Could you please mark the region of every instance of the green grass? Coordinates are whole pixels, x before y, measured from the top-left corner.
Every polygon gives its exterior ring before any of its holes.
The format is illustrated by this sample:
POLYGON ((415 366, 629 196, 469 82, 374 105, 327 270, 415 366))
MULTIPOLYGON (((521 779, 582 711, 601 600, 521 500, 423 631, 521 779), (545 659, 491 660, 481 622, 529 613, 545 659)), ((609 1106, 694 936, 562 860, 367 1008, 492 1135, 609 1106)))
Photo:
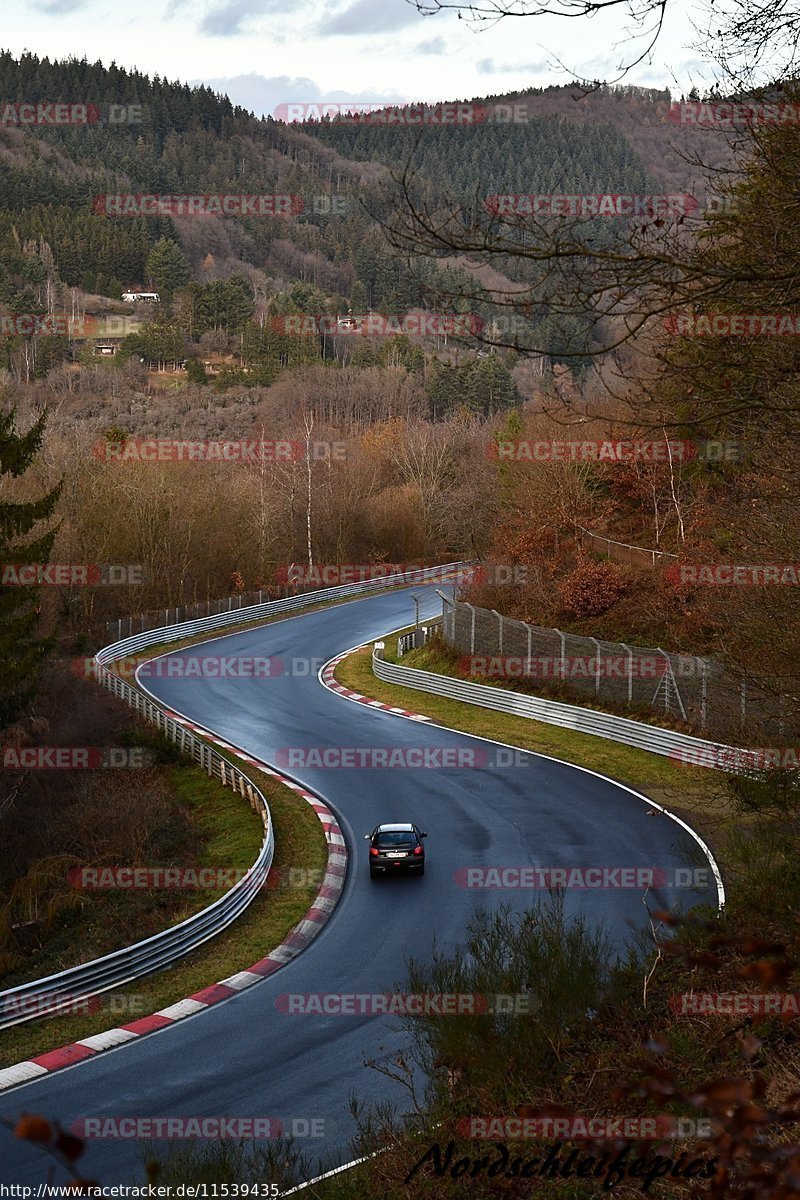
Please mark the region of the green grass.
MULTIPOLYGON (((223 895, 224 887, 218 890, 153 888, 148 890, 107 888, 79 892, 80 905, 66 909, 48 932, 44 944, 26 960, 25 965, 4 976, 3 987, 13 987, 32 978, 41 978, 104 955, 182 921, 223 895)), ((173 843, 163 857, 153 850, 141 865, 246 870, 256 859, 264 836, 261 819, 243 798, 191 764, 160 764, 170 796, 175 825, 182 831, 180 843, 173 843)))
MULTIPOLYGON (((261 891, 241 917, 230 928, 168 970, 137 980, 127 987, 102 994, 103 1009, 96 1013, 67 1015, 25 1023, 0 1033, 0 1067, 7 1066, 154 1012, 254 963, 275 948, 307 911, 318 890, 317 878, 321 878, 328 858, 324 832, 313 809, 295 793, 275 779, 248 765, 247 774, 265 795, 272 814, 276 845, 273 869, 285 877, 291 868, 304 868, 314 873, 306 886, 261 891), (125 1002, 135 1007, 120 1011, 125 1002)), ((203 854, 211 863, 232 865, 232 855, 238 855, 243 866, 252 864, 260 839, 261 821, 243 798, 211 781, 199 769, 187 767, 181 786, 197 805, 205 808, 203 780, 215 786, 214 811, 203 816, 211 837, 203 854), (251 836, 254 822, 257 836, 251 836)), ((212 895, 206 894, 201 901, 212 903, 212 895)), ((236 755, 222 752, 233 763, 236 755)))

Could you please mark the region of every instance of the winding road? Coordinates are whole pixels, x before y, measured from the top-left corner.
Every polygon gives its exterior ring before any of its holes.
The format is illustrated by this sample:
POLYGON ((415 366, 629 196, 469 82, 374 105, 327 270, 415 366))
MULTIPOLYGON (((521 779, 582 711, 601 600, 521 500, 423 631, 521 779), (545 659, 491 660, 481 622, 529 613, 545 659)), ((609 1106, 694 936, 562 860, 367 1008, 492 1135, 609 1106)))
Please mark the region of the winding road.
MULTIPOLYGON (((363 1065, 365 1057, 385 1060, 401 1050, 406 1040, 394 1017, 290 1015, 275 1005, 287 993, 387 993, 403 983, 406 957, 429 960, 433 939, 445 950, 461 943, 469 916, 479 907, 528 906, 530 891, 466 889, 455 875, 469 866, 661 867, 666 873, 698 863, 698 844, 668 816, 649 814, 646 802, 604 778, 533 754, 506 765, 497 745, 350 702, 322 687, 316 674, 323 661, 408 623, 413 616, 412 592, 421 597, 421 617, 432 617, 442 610, 433 585, 373 596, 224 637, 174 655, 278 657, 289 673, 264 679, 150 678, 143 682, 163 703, 256 757, 285 766, 287 748, 386 747, 472 753, 478 766, 454 768, 385 768, 286 767, 296 780, 320 792, 337 813, 351 853, 347 883, 334 915, 309 949, 265 981, 172 1027, 2 1094, 0 1116, 36 1111, 69 1125, 77 1116, 274 1116, 325 1120, 326 1137, 303 1148, 324 1167, 348 1160, 354 1130, 347 1103, 354 1093, 363 1102, 404 1098, 380 1073, 363 1065), (429 832, 426 876, 369 882, 365 835, 379 820, 413 820, 429 832)), ((642 890, 568 891, 567 908, 603 921, 614 945, 621 948, 643 921, 642 890)), ((107 1185, 144 1178, 136 1143, 124 1140, 94 1140, 81 1161, 83 1172, 107 1185)), ((36 1148, 0 1131, 0 1182, 36 1185, 46 1178, 48 1161, 36 1148)), ((711 887, 680 893, 682 903, 717 903, 710 870, 711 887)), ((671 907, 674 890, 651 891, 652 907, 671 907)))

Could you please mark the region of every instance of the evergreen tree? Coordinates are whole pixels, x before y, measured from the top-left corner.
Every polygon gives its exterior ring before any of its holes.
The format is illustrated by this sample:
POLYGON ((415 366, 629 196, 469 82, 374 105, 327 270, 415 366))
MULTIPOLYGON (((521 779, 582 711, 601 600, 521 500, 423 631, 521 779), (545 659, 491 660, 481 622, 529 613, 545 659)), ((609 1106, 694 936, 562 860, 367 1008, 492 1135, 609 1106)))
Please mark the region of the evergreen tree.
POLYGON ((147 258, 146 271, 148 279, 159 293, 162 299, 169 302, 175 291, 189 282, 191 272, 189 262, 180 247, 173 241, 162 237, 153 247, 147 258))
POLYGON ((18 566, 46 562, 52 549, 55 530, 26 540, 38 524, 52 516, 61 491, 61 483, 37 499, 25 502, 10 500, 8 481, 20 477, 28 470, 41 446, 46 419, 44 414, 26 434, 16 433, 15 411, 0 413, 0 653, 3 663, 3 671, 0 677, 0 729, 8 726, 20 713, 33 694, 41 661, 49 649, 49 641, 37 637, 38 617, 38 586, 15 587, 13 580, 18 566))

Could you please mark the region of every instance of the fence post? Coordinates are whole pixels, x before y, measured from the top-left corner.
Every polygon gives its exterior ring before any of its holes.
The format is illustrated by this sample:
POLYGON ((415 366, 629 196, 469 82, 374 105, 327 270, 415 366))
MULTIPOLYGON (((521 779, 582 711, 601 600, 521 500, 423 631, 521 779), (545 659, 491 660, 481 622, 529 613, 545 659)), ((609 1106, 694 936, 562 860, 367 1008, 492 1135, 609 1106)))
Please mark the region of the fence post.
POLYGON ((594 642, 596 649, 596 659, 597 669, 595 673, 595 691, 599 696, 600 684, 600 645, 598 639, 591 637, 589 638, 594 642))
POLYGON ((743 675, 740 687, 740 713, 741 727, 746 728, 747 694, 747 683, 746 676, 743 675))
POLYGON ((491 612, 498 618, 499 626, 498 630, 499 646, 498 652, 501 657, 503 654, 504 631, 503 616, 495 610, 491 612))
POLYGON ((555 632, 559 635, 561 647, 560 654, 560 675, 562 683, 566 675, 566 660, 565 647, 566 635, 556 628, 555 632))
POLYGON ((527 637, 527 663, 526 672, 529 676, 532 672, 532 627, 526 623, 527 637))
POLYGON ((468 604, 467 605, 471 612, 471 623, 470 646, 470 651, 471 657, 475 655, 476 613, 475 606, 468 604))
POLYGON ((633 661, 633 653, 630 647, 624 643, 619 644, 628 652, 628 669, 627 673, 628 689, 628 697, 627 699, 628 707, 631 707, 632 703, 633 661))
POLYGON ((695 659, 700 666, 701 684, 701 726, 704 730, 708 728, 707 710, 707 691, 708 693, 707 683, 708 679, 707 674, 707 662, 703 659, 695 659))
POLYGON ((455 601, 451 602, 443 593, 439 593, 442 599, 442 628, 444 639, 452 643, 454 641, 455 631, 455 601))
POLYGON ((669 713, 671 710, 670 706, 672 678, 671 663, 666 653, 661 648, 657 648, 659 653, 663 656, 665 663, 666 669, 664 673, 665 687, 664 691, 665 695, 665 713, 669 713))

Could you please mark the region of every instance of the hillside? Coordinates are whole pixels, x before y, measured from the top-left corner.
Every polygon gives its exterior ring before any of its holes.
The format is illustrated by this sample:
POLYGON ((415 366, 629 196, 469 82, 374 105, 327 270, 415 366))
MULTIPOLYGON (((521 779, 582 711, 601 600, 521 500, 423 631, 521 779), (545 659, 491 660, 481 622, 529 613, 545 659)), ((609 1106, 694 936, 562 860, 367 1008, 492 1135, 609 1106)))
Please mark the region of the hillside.
MULTIPOLYGON (((389 249, 381 227, 397 200, 388 176, 401 164, 412 163, 421 194, 436 207, 455 195, 480 211, 486 196, 496 192, 647 193, 666 190, 699 191, 693 154, 721 150, 720 136, 671 126, 665 119, 667 96, 642 89, 603 89, 577 101, 567 88, 507 98, 527 104, 532 117, 523 124, 488 123, 465 129, 424 129, 419 137, 410 129, 322 122, 300 127, 257 118, 212 91, 84 61, 51 62, 28 54, 17 60, 0 54, 0 94, 13 101, 74 103, 77 96, 94 106, 94 124, 52 126, 0 123, 0 300, 11 312, 80 310, 85 302, 67 289, 118 299, 126 288, 165 288, 164 275, 156 279, 150 255, 159 241, 179 246, 187 267, 171 283, 212 283, 238 272, 248 283, 256 309, 298 282, 315 288, 299 312, 375 311, 397 313, 435 304, 435 297, 463 291, 461 272, 426 261, 407 262, 389 249), (294 215, 234 216, 102 215, 114 206, 95 198, 120 195, 261 194, 293 197, 294 215), (114 124, 108 115, 115 104, 123 116, 114 124)), ((592 319, 553 321, 544 302, 529 314, 533 343, 545 345, 555 360, 591 339, 592 319)), ((535 282, 535 275, 511 259, 498 264, 509 278, 535 282)), ((596 220, 596 237, 611 243, 624 223, 596 220)), ((59 351, 42 349, 38 362, 47 365, 59 351)))

